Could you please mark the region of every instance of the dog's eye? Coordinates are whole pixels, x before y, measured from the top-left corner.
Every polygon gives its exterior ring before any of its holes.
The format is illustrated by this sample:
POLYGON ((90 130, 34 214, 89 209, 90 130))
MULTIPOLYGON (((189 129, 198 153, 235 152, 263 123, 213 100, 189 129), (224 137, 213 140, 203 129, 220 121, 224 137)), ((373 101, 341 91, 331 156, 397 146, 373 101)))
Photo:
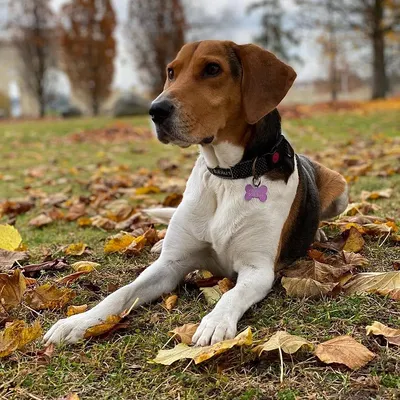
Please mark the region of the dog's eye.
POLYGON ((168 74, 168 78, 169 80, 173 80, 174 78, 174 70, 172 68, 168 68, 167 72, 168 74))
POLYGON ((221 68, 218 64, 214 63, 210 63, 208 64, 207 64, 204 70, 204 76, 207 77, 212 77, 216 76, 221 72, 221 68))

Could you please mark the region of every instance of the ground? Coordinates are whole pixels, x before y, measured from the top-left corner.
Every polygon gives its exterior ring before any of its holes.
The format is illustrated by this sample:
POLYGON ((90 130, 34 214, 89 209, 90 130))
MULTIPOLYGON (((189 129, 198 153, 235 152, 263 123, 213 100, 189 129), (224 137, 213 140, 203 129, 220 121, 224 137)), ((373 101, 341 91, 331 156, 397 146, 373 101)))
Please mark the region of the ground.
MULTIPOLYGON (((365 326, 376 320, 399 328, 400 302, 376 295, 361 295, 329 297, 314 300, 289 298, 278 283, 268 298, 251 308, 240 322, 239 330, 252 325, 256 340, 281 329, 304 337, 314 343, 348 333, 378 355, 374 360, 358 371, 352 371, 343 366, 325 365, 309 354, 300 354, 284 358, 284 381, 280 383, 280 360, 276 353, 259 359, 243 350, 233 351, 198 366, 182 360, 168 367, 149 362, 169 340, 168 330, 189 322, 197 323, 211 308, 197 290, 185 285, 177 290, 179 300, 174 309, 167 312, 160 301, 140 308, 130 314, 128 327, 101 339, 86 341, 73 346, 60 346, 49 361, 44 362, 37 354, 42 345, 36 342, 6 358, 0 358, 0 399, 57 399, 74 392, 82 399, 219 399, 400 399, 400 347, 386 346, 382 340, 365 335, 365 326)), ((88 195, 88 179, 99 170, 115 176, 123 171, 137 172, 141 168, 154 170, 160 157, 177 163, 179 176, 187 178, 196 155, 196 149, 183 150, 160 144, 152 139, 140 139, 136 141, 85 139, 75 133, 111 126, 147 128, 148 118, 119 120, 87 119, 67 121, 9 122, 0 124, 2 162, 0 166, 0 200, 25 196, 30 191, 56 193, 64 190, 69 195, 88 195)), ((345 153, 351 158, 366 157, 382 145, 393 149, 400 144, 391 141, 399 135, 399 108, 377 107, 371 108, 318 113, 313 116, 284 120, 283 126, 295 149, 330 165, 340 167, 345 153)), ((74 222, 58 221, 42 228, 29 227, 28 221, 39 214, 40 210, 36 207, 16 218, 16 225, 31 254, 31 262, 41 261, 45 255, 59 256, 61 246, 79 242, 87 243, 93 252, 85 258, 102 264, 97 272, 71 284, 79 293, 72 303, 94 305, 114 289, 129 282, 157 256, 146 251, 136 258, 115 254, 105 255, 103 249, 105 241, 112 233, 96 228, 81 228, 74 222)), ((400 220, 400 174, 386 173, 379 176, 349 176, 352 201, 359 201, 361 191, 394 188, 391 198, 373 201, 382 208, 375 214, 400 220)), ((394 243, 368 239, 362 252, 370 261, 369 271, 391 270, 393 261, 400 258, 400 247, 394 243)), ((33 312, 25 306, 14 311, 13 317, 31 322, 38 317, 46 330, 64 314, 65 310, 33 312)), ((43 273, 38 280, 43 281, 65 273, 43 273)), ((130 197, 129 201, 139 205, 141 200, 130 197)), ((71 263, 83 257, 69 257, 71 263)), ((158 194, 153 197, 159 200, 166 196, 158 194)), ((9 217, 3 216, 2 223, 7 222, 9 217)))

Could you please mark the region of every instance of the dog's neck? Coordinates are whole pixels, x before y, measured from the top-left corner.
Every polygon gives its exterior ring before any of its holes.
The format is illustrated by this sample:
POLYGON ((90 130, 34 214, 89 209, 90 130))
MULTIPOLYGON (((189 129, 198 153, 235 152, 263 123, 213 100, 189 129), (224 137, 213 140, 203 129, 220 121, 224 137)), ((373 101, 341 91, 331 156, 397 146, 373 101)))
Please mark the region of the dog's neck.
POLYGON ((216 144, 201 145, 200 150, 208 167, 213 168, 217 167, 226 168, 232 167, 241 161, 249 160, 267 153, 275 146, 281 135, 281 119, 278 110, 275 109, 264 117, 255 125, 248 125, 242 135, 243 137, 244 145, 234 144, 228 141, 222 141, 216 144))

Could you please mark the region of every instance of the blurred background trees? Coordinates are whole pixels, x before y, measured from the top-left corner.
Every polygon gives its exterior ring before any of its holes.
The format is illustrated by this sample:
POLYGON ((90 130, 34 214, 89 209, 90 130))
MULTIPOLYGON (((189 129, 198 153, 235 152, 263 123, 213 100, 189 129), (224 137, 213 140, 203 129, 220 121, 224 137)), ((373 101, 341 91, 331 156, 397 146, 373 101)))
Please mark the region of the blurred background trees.
POLYGON ((111 85, 114 73, 114 60, 116 53, 116 42, 113 35, 116 25, 116 16, 110 0, 73 0, 62 8, 61 25, 61 47, 63 58, 63 68, 69 78, 72 88, 83 101, 89 104, 93 115, 98 115, 102 104, 111 93, 111 85))
POLYGON ((299 77, 287 101, 305 101, 338 100, 354 98, 353 92, 360 91, 359 98, 365 98, 368 89, 371 98, 383 98, 397 93, 400 86, 400 0, 242 0, 225 8, 216 0, 200 2, 189 0, 0 0, 0 76, 0 90, 3 100, 12 85, 11 101, 2 101, 0 116, 8 114, 7 108, 15 109, 15 92, 21 98, 23 112, 43 116, 47 111, 75 115, 81 110, 95 115, 106 112, 111 113, 116 104, 122 105, 124 115, 131 109, 145 109, 148 100, 158 95, 163 89, 166 64, 172 60, 185 42, 212 38, 234 40, 242 43, 253 41, 270 50, 295 67, 299 77), (68 104, 75 107, 74 113, 59 111, 68 104), (130 83, 126 84, 120 76, 128 77, 130 83), (314 72, 306 74, 310 67, 314 72), (130 89, 133 81, 136 88, 130 89))

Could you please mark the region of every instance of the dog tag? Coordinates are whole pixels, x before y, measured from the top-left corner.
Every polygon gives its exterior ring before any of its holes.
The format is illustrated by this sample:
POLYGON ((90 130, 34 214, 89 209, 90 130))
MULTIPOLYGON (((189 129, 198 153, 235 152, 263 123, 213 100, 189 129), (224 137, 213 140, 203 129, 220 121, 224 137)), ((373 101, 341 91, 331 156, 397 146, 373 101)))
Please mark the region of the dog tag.
POLYGON ((245 188, 245 201, 249 201, 254 198, 258 198, 261 202, 265 202, 267 199, 267 188, 265 185, 255 186, 248 184, 245 188))

